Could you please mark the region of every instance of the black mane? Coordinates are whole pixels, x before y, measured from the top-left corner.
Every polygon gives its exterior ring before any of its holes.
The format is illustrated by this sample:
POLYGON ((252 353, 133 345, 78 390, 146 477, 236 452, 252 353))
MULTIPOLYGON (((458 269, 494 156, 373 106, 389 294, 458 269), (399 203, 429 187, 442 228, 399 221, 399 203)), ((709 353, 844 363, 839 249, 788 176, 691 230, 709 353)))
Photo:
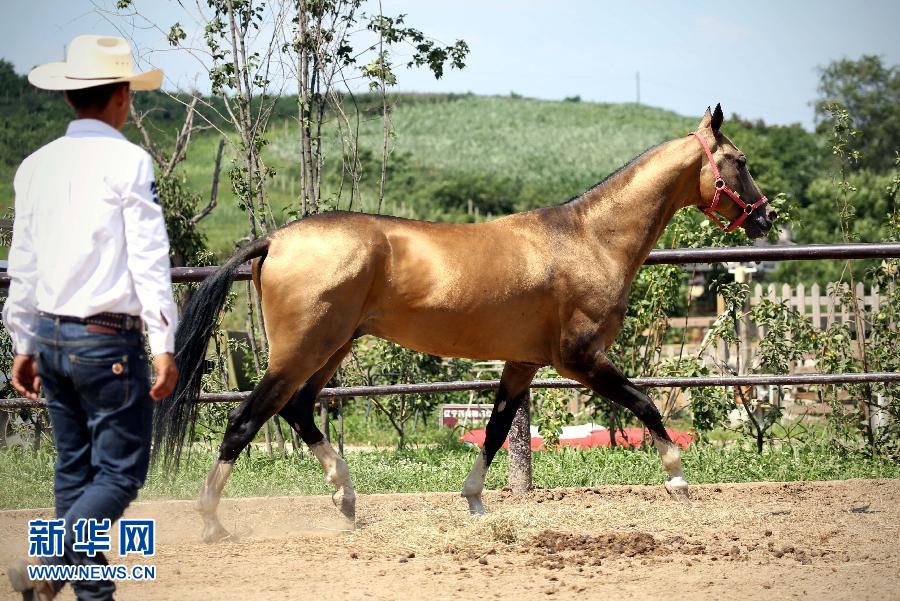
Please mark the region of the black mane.
POLYGON ((637 156, 628 162, 624 164, 609 174, 603 179, 580 194, 572 197, 568 200, 561 204, 565 205, 572 203, 581 199, 598 189, 621 173, 642 160, 651 152, 664 143, 659 143, 647 149, 637 156))

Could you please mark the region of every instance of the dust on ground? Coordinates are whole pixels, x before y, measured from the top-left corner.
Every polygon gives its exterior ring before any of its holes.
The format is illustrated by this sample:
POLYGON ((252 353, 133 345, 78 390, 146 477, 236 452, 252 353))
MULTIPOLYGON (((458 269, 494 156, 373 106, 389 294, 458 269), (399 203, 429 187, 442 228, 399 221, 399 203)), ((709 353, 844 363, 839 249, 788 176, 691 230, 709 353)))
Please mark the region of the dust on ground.
MULTIPOLYGON (((469 517, 464 499, 452 494, 359 495, 357 528, 349 532, 327 497, 294 497, 223 499, 221 509, 222 521, 233 537, 210 546, 199 541, 200 524, 191 501, 163 501, 134 504, 127 515, 157 519, 157 556, 139 561, 157 565, 156 582, 120 582, 117 599, 161 600, 240 599, 247 601, 308 598, 324 601, 335 599, 581 599, 585 598, 680 599, 761 598, 900 599, 900 480, 852 480, 835 482, 757 483, 693 486, 690 506, 668 498, 662 486, 616 486, 581 489, 538 490, 520 498, 500 490, 486 493, 487 516, 469 517)), ((5 564, 26 551, 27 519, 50 516, 50 510, 0 511, 0 598, 14 598, 5 575, 5 564)), ((74 598, 68 588, 61 600, 74 598)))

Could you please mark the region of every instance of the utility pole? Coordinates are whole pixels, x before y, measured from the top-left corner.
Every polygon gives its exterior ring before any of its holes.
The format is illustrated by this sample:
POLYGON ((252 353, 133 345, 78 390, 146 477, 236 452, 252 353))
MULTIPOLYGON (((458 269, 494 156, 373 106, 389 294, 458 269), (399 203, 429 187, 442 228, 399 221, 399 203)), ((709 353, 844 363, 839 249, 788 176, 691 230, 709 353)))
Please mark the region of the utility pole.
POLYGON ((639 71, 636 71, 636 102, 639 106, 641 102, 640 97, 640 75, 639 71))

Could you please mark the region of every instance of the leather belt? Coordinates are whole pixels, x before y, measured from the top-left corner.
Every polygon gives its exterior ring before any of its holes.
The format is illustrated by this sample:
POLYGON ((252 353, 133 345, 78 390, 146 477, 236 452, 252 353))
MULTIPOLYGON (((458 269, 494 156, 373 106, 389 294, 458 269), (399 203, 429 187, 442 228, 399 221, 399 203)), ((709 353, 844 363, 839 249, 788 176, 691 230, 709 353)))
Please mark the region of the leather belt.
POLYGON ((140 317, 125 314, 106 312, 97 314, 83 318, 71 316, 50 314, 42 312, 43 316, 63 322, 77 323, 88 325, 98 325, 126 331, 143 331, 143 322, 140 317))

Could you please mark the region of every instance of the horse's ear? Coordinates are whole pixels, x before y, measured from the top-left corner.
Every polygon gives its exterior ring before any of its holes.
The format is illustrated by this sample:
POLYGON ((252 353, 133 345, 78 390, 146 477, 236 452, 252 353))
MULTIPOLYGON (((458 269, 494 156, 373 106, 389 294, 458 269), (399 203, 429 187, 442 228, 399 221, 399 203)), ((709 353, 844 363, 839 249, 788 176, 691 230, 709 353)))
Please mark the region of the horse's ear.
MULTIPOLYGON (((724 115, 720 104, 718 102, 712 115, 710 125, 712 130, 714 134, 718 135, 721 126, 724 120, 724 115)), ((707 112, 708 115, 708 109, 707 112)))
POLYGON ((710 107, 707 107, 706 111, 697 128, 699 130, 709 127, 711 123, 712 119, 712 112, 710 107))

